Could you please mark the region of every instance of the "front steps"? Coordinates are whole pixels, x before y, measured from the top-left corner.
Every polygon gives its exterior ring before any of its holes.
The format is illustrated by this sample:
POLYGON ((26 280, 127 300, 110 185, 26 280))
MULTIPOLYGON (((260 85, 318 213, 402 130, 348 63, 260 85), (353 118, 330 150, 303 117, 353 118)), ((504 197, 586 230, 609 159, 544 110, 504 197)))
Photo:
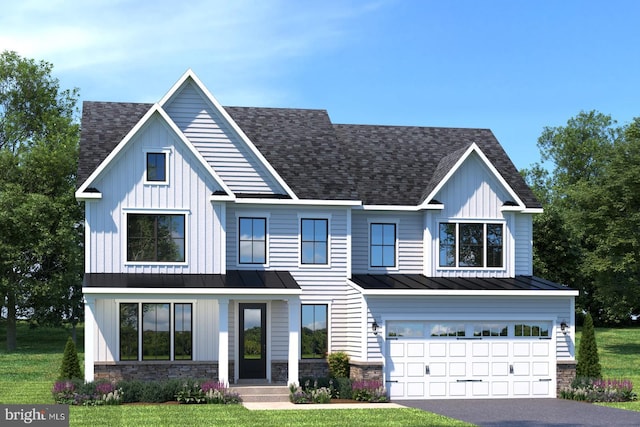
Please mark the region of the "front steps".
POLYGON ((289 402, 289 390, 287 386, 283 385, 246 385, 238 384, 229 386, 229 390, 239 394, 243 402, 289 402))

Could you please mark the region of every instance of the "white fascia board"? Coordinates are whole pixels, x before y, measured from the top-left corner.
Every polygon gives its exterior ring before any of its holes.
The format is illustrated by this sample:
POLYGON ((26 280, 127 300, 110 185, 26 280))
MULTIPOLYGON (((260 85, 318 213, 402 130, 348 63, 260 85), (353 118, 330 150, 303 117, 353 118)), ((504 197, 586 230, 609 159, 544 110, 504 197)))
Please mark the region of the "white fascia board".
POLYGON ((80 192, 79 190, 75 192, 75 197, 77 201, 86 201, 102 199, 102 193, 98 192, 80 192))
POLYGON ((205 86, 191 69, 189 68, 162 99, 159 104, 163 107, 182 86, 188 79, 192 80, 222 117, 239 136, 244 143, 248 146, 250 150, 293 200, 298 198, 293 191, 276 171, 242 130, 205 86))
POLYGON ((104 170, 106 169, 111 162, 124 148, 127 144, 147 122, 150 118, 159 108, 158 104, 154 104, 127 134, 116 146, 85 181, 76 192, 76 197, 84 193, 104 170))
POLYGON ((423 290, 371 289, 373 290, 362 289, 364 296, 404 297, 409 296, 488 296, 498 297, 500 296, 539 297, 555 297, 578 296, 580 291, 574 290, 535 290, 521 291, 511 290, 507 291, 503 290, 423 290))
POLYGON ((211 195, 210 197, 210 201, 213 202, 231 202, 236 200, 235 196, 233 195, 211 195))
POLYGON ((275 298, 294 296, 303 294, 301 289, 273 289, 253 288, 249 289, 227 288, 124 288, 102 287, 83 287, 82 292, 86 295, 99 295, 105 298, 110 297, 117 298, 123 295, 158 295, 169 296, 200 295, 213 296, 217 295, 224 296, 259 296, 275 298))
POLYGON ((362 201, 342 200, 324 200, 302 199, 285 199, 263 198, 235 198, 235 204, 254 204, 277 205, 315 206, 362 206, 362 201))
POLYGON ((545 211, 544 210, 543 208, 527 208, 521 211, 522 213, 531 214, 541 214, 545 211))
POLYGON ((419 206, 389 205, 362 205, 362 210, 373 211, 401 211, 414 212, 424 210, 444 210, 444 204, 429 204, 426 206, 421 205, 419 206))
POLYGON ((440 181, 436 187, 428 196, 420 206, 421 208, 426 209, 429 203, 448 181, 457 171, 472 153, 475 152, 489 169, 491 172, 514 200, 517 204, 519 209, 522 210, 526 208, 526 206, 511 187, 484 154, 477 144, 474 141, 456 163, 449 171, 444 178, 440 181))

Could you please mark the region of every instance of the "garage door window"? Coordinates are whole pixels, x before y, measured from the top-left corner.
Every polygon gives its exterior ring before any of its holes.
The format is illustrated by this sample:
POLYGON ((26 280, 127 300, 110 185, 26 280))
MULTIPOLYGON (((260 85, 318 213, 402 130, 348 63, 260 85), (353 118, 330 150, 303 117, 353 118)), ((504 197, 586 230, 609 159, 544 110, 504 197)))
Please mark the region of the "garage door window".
POLYGON ((466 336, 465 328, 465 324, 451 323, 436 323, 431 326, 430 333, 430 337, 462 337, 466 336))
POLYGON ((515 324, 515 337, 549 337, 549 329, 548 325, 544 324, 515 324))
POLYGON ((424 337, 425 323, 423 322, 394 321, 393 321, 387 323, 387 336, 390 337, 418 338, 424 337))
POLYGON ((508 337, 508 325, 505 323, 482 323, 474 325, 474 337, 508 337))

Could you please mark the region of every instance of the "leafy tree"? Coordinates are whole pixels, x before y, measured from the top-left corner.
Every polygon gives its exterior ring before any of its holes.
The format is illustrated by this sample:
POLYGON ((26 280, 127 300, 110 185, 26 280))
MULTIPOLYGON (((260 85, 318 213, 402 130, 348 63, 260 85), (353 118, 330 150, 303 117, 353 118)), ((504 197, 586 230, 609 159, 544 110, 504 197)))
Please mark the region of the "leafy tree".
POLYGON ((637 120, 626 126, 618 126, 610 116, 592 111, 581 113, 567 121, 566 126, 545 128, 538 142, 543 163, 537 163, 523 173, 544 207, 545 213, 534 218, 534 273, 579 289, 580 295, 577 300, 577 311, 590 311, 599 323, 612 323, 629 322, 630 314, 640 309, 640 277, 638 269, 640 261, 640 196, 638 191, 640 183, 640 125, 637 120))
POLYGON ((60 370, 60 380, 73 379, 81 379, 83 378, 77 353, 77 349, 72 338, 73 337, 69 337, 65 346, 63 357, 60 370))
POLYGON ((74 197, 79 129, 75 119, 77 96, 77 90, 61 90, 57 79, 51 77, 52 65, 23 58, 13 52, 4 51, 0 56, 0 295, 6 306, 7 318, 7 350, 16 348, 16 318, 20 316, 46 323, 60 323, 63 319, 71 320, 74 326, 80 317, 82 258, 82 210, 74 197))
POLYGON ((578 362, 576 368, 576 377, 601 378, 601 365, 600 365, 593 321, 592 316, 588 313, 587 313, 584 321, 580 345, 578 351, 578 362))

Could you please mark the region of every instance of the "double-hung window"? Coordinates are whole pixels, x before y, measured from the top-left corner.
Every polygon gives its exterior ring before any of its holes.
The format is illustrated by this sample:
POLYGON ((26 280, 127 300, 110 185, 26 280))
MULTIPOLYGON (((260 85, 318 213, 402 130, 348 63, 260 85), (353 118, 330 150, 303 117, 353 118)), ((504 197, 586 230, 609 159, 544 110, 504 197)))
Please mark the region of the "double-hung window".
POLYGON ((328 264, 328 219, 303 219, 301 221, 301 264, 319 264, 324 265, 328 264))
POLYGON ((396 224, 392 223, 370 223, 370 267, 396 267, 396 224))
POLYGON ((503 224, 495 223, 440 223, 439 228, 439 267, 446 267, 500 268, 504 266, 503 253, 503 224))
POLYGON ((127 218, 127 261, 132 262, 185 262, 185 214, 148 214, 128 213, 127 218))
POLYGON ((251 218, 241 217, 239 220, 239 264, 266 264, 266 218, 251 218))

